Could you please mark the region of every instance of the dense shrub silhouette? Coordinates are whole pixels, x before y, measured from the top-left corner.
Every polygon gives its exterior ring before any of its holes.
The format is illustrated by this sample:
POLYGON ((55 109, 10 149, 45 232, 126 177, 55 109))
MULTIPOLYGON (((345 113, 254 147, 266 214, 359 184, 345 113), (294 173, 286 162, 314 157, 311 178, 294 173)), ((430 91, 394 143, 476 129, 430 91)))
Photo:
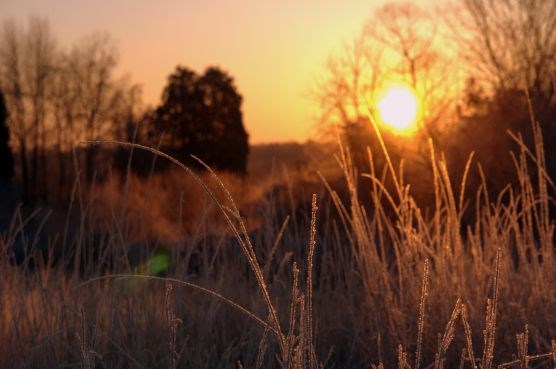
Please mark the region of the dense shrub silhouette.
POLYGON ((162 149, 170 153, 188 165, 199 167, 198 163, 192 159, 191 155, 197 156, 210 166, 216 169, 245 174, 248 154, 248 135, 244 128, 241 107, 242 98, 237 91, 232 78, 228 74, 216 67, 209 67, 202 76, 184 67, 178 66, 168 79, 168 83, 164 90, 161 105, 152 113, 153 131, 156 137, 163 133, 162 149))

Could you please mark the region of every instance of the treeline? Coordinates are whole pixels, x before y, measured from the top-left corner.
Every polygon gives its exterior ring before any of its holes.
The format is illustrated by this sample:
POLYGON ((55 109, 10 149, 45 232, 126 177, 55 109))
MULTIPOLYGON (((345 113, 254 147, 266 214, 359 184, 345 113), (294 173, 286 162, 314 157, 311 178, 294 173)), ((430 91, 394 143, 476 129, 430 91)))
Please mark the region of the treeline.
MULTIPOLYGON (((379 141, 367 114, 377 116, 373 103, 387 82, 403 82, 415 90, 420 100, 419 131, 410 137, 398 136, 383 128, 381 132, 396 166, 404 162, 404 178, 416 196, 426 202, 430 200, 433 174, 431 153, 446 157, 450 174, 461 176, 469 157, 473 153, 468 179, 470 191, 484 185, 494 196, 510 182, 517 184, 516 163, 509 152, 519 150, 521 142, 532 149, 537 132, 532 128, 538 122, 542 131, 547 170, 556 173, 556 132, 553 128, 556 109, 556 3, 552 0, 497 2, 482 0, 462 0, 440 8, 422 8, 411 3, 389 3, 376 10, 353 41, 330 58, 313 94, 322 111, 320 120, 323 133, 331 126, 340 126, 343 140, 348 143, 354 161, 362 174, 374 170, 378 177, 386 164, 379 141), (374 169, 370 164, 367 147, 371 148, 374 169)), ((170 74, 159 105, 150 109, 141 102, 141 87, 116 74, 117 52, 109 36, 96 34, 85 38, 69 49, 60 48, 44 19, 32 18, 25 28, 14 22, 5 22, 0 39, 0 87, 6 103, 11 144, 16 164, 16 179, 21 185, 23 199, 66 197, 77 177, 88 183, 103 176, 109 166, 127 168, 128 151, 118 150, 115 157, 109 152, 79 142, 102 139, 132 141, 159 147, 191 165, 203 167, 189 155, 197 156, 214 168, 245 174, 248 151, 248 136, 243 125, 241 109, 242 99, 230 75, 214 66, 200 74, 180 65, 170 74)), ((152 156, 135 152, 131 168, 139 175, 149 174, 152 156)), ((457 178, 453 184, 457 191, 461 183, 457 178)))
POLYGON ((6 102, 13 149, 17 159, 17 174, 22 190, 22 201, 39 198, 43 199, 68 193, 75 179, 76 170, 82 170, 84 179, 91 182, 95 173, 96 152, 93 148, 77 145, 82 141, 121 136, 126 123, 136 119, 140 105, 140 88, 124 78, 116 78, 117 55, 115 47, 108 35, 94 34, 83 39, 68 50, 62 49, 52 34, 46 19, 31 18, 26 28, 11 20, 3 24, 0 45, 0 88, 6 102))
MULTIPOLYGON (((11 135, 10 141, 16 164, 16 184, 21 187, 21 201, 67 199, 76 179, 87 185, 103 178, 112 167, 126 168, 128 154, 112 148, 82 144, 87 141, 104 140, 133 141, 161 148, 185 160, 193 153, 215 168, 245 173, 248 148, 241 110, 241 98, 230 75, 218 68, 210 67, 202 76, 182 66, 170 75, 159 106, 152 108, 145 106, 141 97, 141 88, 127 77, 117 75, 118 55, 117 50, 109 35, 96 33, 82 39, 70 48, 61 47, 50 30, 47 19, 31 18, 25 26, 12 21, 4 22, 0 37, 0 90, 5 100, 7 129, 11 135)), ((152 156, 136 155, 135 168, 138 173, 150 167, 152 156)), ((0 166, 9 167, 10 163, 3 161, 0 166)))

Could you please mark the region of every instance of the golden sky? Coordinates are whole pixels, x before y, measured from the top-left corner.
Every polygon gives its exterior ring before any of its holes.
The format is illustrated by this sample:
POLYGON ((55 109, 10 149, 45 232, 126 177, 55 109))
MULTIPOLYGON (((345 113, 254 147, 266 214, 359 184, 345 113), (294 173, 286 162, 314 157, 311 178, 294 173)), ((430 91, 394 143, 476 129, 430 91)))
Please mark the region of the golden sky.
POLYGON ((95 31, 107 31, 117 43, 120 54, 119 63, 120 73, 128 73, 133 81, 142 85, 145 103, 157 104, 167 77, 179 63, 201 73, 208 65, 218 65, 231 74, 244 98, 244 121, 252 143, 308 139, 315 131, 316 104, 306 95, 318 75, 329 53, 340 48, 343 42, 352 40, 374 9, 386 1, 352 0, 174 0, 159 1, 137 0, 0 0, 0 20, 11 18, 24 23, 30 15, 45 17, 49 20, 54 35, 64 47, 95 31))

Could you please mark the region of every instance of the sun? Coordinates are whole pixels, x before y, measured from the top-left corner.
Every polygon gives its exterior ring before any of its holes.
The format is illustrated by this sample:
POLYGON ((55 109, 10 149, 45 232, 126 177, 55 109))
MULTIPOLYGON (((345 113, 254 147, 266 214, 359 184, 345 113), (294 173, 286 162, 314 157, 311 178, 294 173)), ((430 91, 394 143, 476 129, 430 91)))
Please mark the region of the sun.
POLYGON ((418 97, 410 87, 402 85, 389 86, 379 98, 376 104, 381 122, 393 130, 400 133, 409 132, 415 129, 419 107, 418 97))

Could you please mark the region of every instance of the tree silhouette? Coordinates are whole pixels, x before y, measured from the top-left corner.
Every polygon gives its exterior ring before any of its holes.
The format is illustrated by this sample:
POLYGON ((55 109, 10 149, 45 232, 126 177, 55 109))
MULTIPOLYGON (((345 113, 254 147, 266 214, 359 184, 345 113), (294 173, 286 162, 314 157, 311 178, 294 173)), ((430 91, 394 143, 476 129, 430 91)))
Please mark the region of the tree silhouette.
POLYGON ((163 92, 162 103, 156 110, 154 114, 154 120, 156 131, 165 133, 166 137, 163 144, 167 150, 189 165, 197 166, 196 162, 191 159, 190 155, 198 156, 206 163, 216 169, 225 170, 245 174, 248 154, 248 135, 244 128, 241 109, 242 98, 237 91, 232 78, 228 74, 216 67, 209 67, 202 76, 184 67, 178 66, 173 74, 169 76, 167 85, 163 92))
POLYGON ((9 182, 13 176, 14 172, 14 162, 13 158, 12 153, 9 146, 9 139, 10 135, 8 126, 7 125, 7 112, 2 92, 0 90, 0 182, 9 182))
MULTIPOLYGON (((534 134, 531 121, 537 121, 542 130, 545 166, 551 178, 556 172, 556 158, 554 122, 556 107, 556 2, 548 0, 530 1, 524 0, 500 1, 478 0, 464 0, 456 10, 458 16, 454 17, 452 12, 447 19, 452 34, 459 45, 459 56, 468 68, 467 84, 464 91, 457 133, 453 134, 450 148, 445 148, 448 158, 452 157, 452 165, 456 172, 463 168, 466 156, 473 151, 484 172, 489 174, 486 183, 491 196, 498 193, 509 183, 517 184, 516 164, 508 152, 518 153, 520 149, 507 132, 519 135, 527 146, 534 152, 534 134)), ((482 181, 478 173, 471 172, 469 179, 472 187, 473 180, 479 185, 482 181)), ((531 170, 529 177, 535 184, 536 176, 535 171, 531 170)))
POLYGON ((69 49, 61 48, 52 34, 47 19, 31 17, 27 26, 8 19, 0 29, 0 83, 9 115, 9 124, 14 153, 17 153, 18 181, 22 188, 22 200, 26 203, 39 199, 48 200, 55 196, 64 201, 68 198, 75 177, 80 169, 90 184, 95 177, 98 181, 106 171, 100 149, 90 145, 83 148, 81 141, 117 138, 119 127, 126 112, 128 90, 133 88, 125 78, 116 78, 117 50, 109 35, 102 33, 95 33, 83 38, 69 49))
POLYGON ((453 31, 461 45, 461 56, 465 59, 481 81, 495 91, 528 90, 534 106, 539 104, 543 108, 551 104, 556 94, 554 79, 556 75, 556 20, 556 2, 549 0, 530 1, 526 0, 499 1, 479 0, 464 0, 457 17, 453 17, 453 31))

